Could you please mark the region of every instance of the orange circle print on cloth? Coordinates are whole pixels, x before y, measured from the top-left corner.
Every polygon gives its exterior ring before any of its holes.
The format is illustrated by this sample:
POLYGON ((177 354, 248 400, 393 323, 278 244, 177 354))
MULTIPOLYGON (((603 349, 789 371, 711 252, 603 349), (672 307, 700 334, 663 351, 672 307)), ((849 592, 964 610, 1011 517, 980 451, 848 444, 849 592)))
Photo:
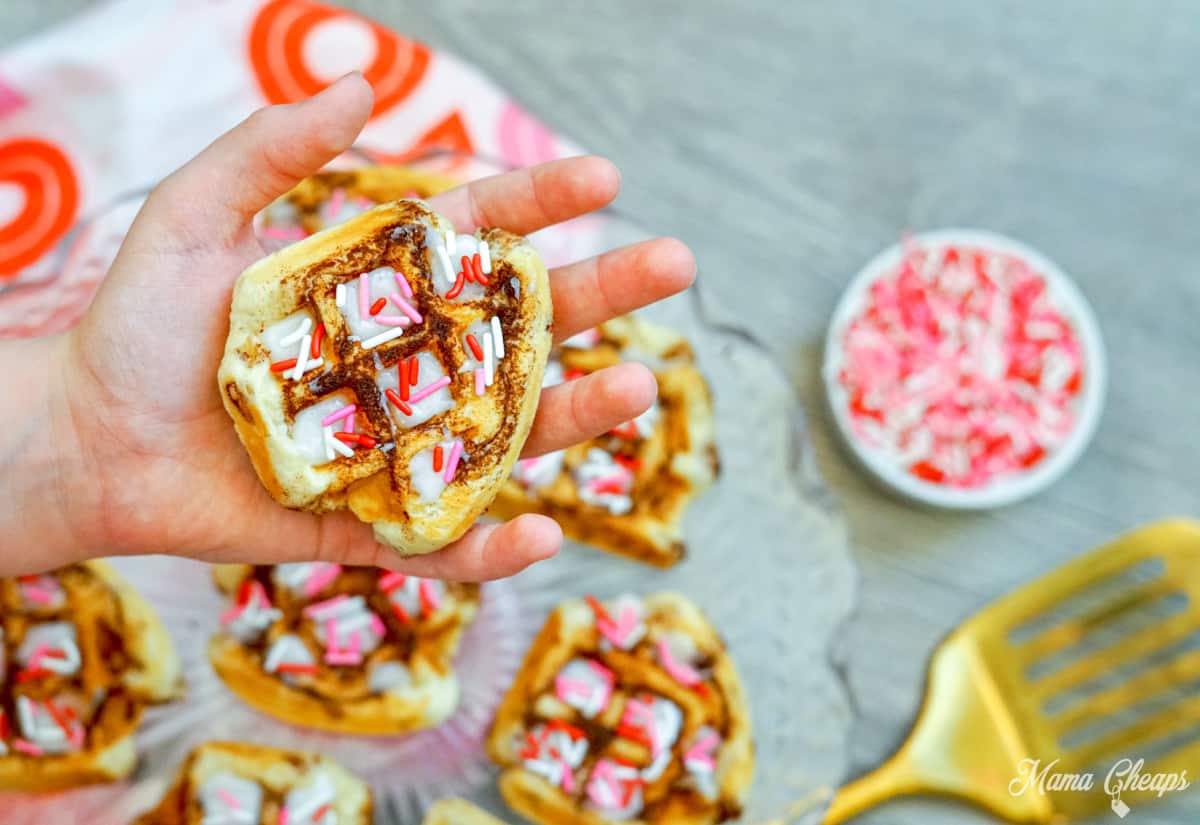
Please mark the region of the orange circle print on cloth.
POLYGON ((249 58, 263 94, 271 104, 296 102, 317 93, 339 76, 355 69, 361 70, 374 89, 376 98, 372 118, 386 112, 411 94, 427 71, 431 54, 425 45, 403 37, 361 16, 308 0, 271 0, 263 5, 253 22, 249 37, 249 58))
POLYGON ((10 278, 45 254, 70 228, 76 215, 79 193, 76 176, 66 155, 54 145, 38 138, 19 138, 0 143, 0 281, 10 278))

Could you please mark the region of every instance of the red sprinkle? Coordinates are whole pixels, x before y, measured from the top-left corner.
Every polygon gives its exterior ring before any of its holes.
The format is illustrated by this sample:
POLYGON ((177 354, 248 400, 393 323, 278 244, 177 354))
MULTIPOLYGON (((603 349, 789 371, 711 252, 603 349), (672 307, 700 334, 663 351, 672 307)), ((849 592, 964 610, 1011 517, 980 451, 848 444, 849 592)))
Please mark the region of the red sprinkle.
POLYGON ((641 468, 642 464, 641 460, 636 457, 627 456, 620 454, 613 455, 615 461, 631 471, 636 472, 641 468))
POLYGON ((482 349, 476 337, 472 334, 468 334, 466 337, 466 341, 470 349, 476 360, 482 361, 484 356, 482 349))
POLYGON ((397 394, 396 391, 389 388, 385 392, 386 397, 406 415, 413 415, 413 410, 410 405, 397 394))
POLYGON ((595 597, 589 594, 584 597, 587 604, 591 607, 597 618, 608 622, 613 623, 611 616, 607 612, 602 603, 595 597))
POLYGON ((53 671, 44 668, 36 667, 20 671, 16 676, 16 682, 21 683, 53 675, 53 671))
POLYGON ((465 284, 465 279, 464 275, 461 271, 457 276, 454 286, 443 296, 448 299, 454 299, 461 293, 465 284))
POLYGON ((315 359, 321 357, 321 348, 325 332, 325 327, 323 321, 318 325, 313 335, 310 352, 310 357, 315 359))
POLYGON ((276 668, 277 672, 315 675, 318 671, 318 667, 314 664, 290 663, 279 663, 276 668))
POLYGON ((45 699, 44 704, 51 716, 70 740, 72 733, 69 720, 60 708, 50 699, 45 699))
POLYGON ((7 716, 5 711, 0 708, 0 740, 6 740, 9 735, 9 729, 7 716))
POLYGON ((441 472, 443 465, 443 447, 437 444, 434 448, 432 462, 434 472, 441 472))
POLYGON ((411 624, 411 618, 401 605, 395 602, 390 602, 392 612, 399 621, 403 624, 411 624))
POLYGON ((297 360, 296 358, 290 358, 271 364, 270 368, 272 372, 281 372, 296 366, 297 360))
POLYGON ((398 374, 398 383, 400 396, 403 400, 408 401, 410 395, 409 390, 410 385, 408 373, 409 363, 407 359, 403 359, 397 364, 398 374))
POLYGON ((371 316, 378 315, 387 304, 387 299, 382 297, 374 301, 369 310, 371 316))
POLYGON ((313 813, 310 818, 313 822, 320 822, 329 811, 331 807, 329 803, 325 803, 316 810, 313 813))
POLYGON ((490 282, 485 276, 482 270, 481 257, 479 253, 475 253, 472 258, 471 263, 474 277, 477 282, 484 286, 488 286, 490 282))
POLYGON ((348 432, 333 432, 333 436, 344 443, 351 444, 356 444, 363 447, 372 448, 376 446, 377 442, 373 437, 362 433, 348 432))
POLYGON ((412 386, 416 386, 418 382, 419 371, 420 363, 416 355, 409 358, 409 384, 412 386))
POLYGON ((474 280, 471 261, 465 254, 461 259, 461 264, 463 275, 467 281, 472 281, 474 280))

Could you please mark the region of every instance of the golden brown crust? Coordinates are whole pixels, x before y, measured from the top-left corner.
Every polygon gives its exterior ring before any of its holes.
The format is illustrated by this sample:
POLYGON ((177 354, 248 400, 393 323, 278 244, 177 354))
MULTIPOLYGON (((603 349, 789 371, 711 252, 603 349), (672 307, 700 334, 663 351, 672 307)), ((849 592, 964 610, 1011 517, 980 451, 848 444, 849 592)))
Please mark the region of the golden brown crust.
POLYGON ((12 747, 14 739, 6 737, 8 753, 0 757, 0 789, 48 791, 119 779, 132 772, 137 759, 133 736, 145 706, 175 699, 182 690, 179 660, 162 623, 144 599, 104 561, 87 561, 52 573, 65 592, 66 602, 60 609, 23 610, 17 580, 0 580, 6 670, 0 697, 10 737, 15 737, 15 694, 63 706, 65 696, 92 696, 104 690, 105 700, 83 718, 86 731, 85 747, 75 752, 29 756, 12 747), (45 676, 22 683, 15 676, 20 668, 12 654, 15 644, 29 626, 46 621, 69 621, 74 625, 82 663, 76 677, 45 676))
POLYGON ((546 269, 532 247, 522 238, 495 228, 477 234, 490 245, 493 270, 486 295, 474 301, 448 302, 433 279, 430 253, 423 247, 428 233, 449 231, 450 224, 417 201, 401 201, 380 206, 271 255, 244 271, 235 287, 230 331, 219 375, 221 397, 267 491, 285 506, 317 512, 348 508, 375 527, 376 538, 405 554, 430 553, 462 535, 486 508, 518 456, 532 422, 550 342, 551 303, 546 269), (382 265, 404 274, 415 295, 412 302, 424 319, 396 339, 367 351, 354 339, 334 300, 335 289, 382 265), (408 430, 394 424, 388 405, 375 383, 375 373, 419 352, 433 352, 450 377, 454 408, 408 430), (290 435, 297 412, 323 398, 342 397, 358 405, 359 432, 375 438, 376 446, 356 450, 353 455, 314 466, 291 446, 290 435), (325 324, 324 366, 293 382, 287 372, 271 372, 269 354, 259 338, 265 328, 303 308, 325 324), (437 501, 423 501, 410 484, 409 461, 444 438, 443 429, 463 441, 467 460, 437 501), (468 326, 496 316, 504 330, 505 356, 496 363, 496 381, 483 396, 475 395, 472 371, 459 371, 469 360, 464 334, 468 326))
POLYGON ((559 522, 567 536, 663 568, 677 563, 685 554, 681 521, 691 501, 710 486, 718 472, 711 394, 702 374, 695 368, 691 348, 677 332, 626 315, 598 326, 599 342, 587 349, 563 347, 557 354, 566 370, 587 373, 633 358, 647 362, 658 380, 658 418, 649 437, 632 439, 611 433, 567 450, 561 472, 551 483, 531 490, 512 477, 503 485, 488 513, 504 520, 529 511, 544 514, 559 522), (620 455, 635 462, 631 512, 618 514, 580 498, 572 471, 594 447, 620 455))
POLYGON ((280 807, 287 791, 311 781, 318 771, 329 777, 337 792, 332 808, 337 814, 338 825, 371 825, 373 802, 369 786, 337 764, 319 754, 284 750, 246 743, 226 742, 209 742, 194 749, 179 767, 175 780, 156 806, 136 819, 132 825, 199 825, 203 814, 196 798, 198 789, 208 777, 218 772, 226 772, 258 782, 265 789, 261 821, 278 822, 280 807))
POLYGON ((501 766, 500 789, 508 805, 528 818, 549 825, 598 825, 610 821, 588 803, 583 789, 597 758, 613 758, 644 769, 652 753, 619 729, 630 697, 656 697, 671 700, 682 712, 680 730, 672 749, 672 760, 658 777, 643 782, 644 809, 628 822, 652 825, 705 825, 737 816, 752 775, 753 761, 749 714, 740 681, 720 639, 695 606, 679 594, 661 593, 643 599, 645 636, 627 651, 602 642, 594 607, 576 599, 563 602, 554 610, 532 645, 510 691, 503 699, 487 743, 490 756, 501 766), (577 773, 572 794, 525 767, 530 731, 549 720, 575 727, 588 738, 588 752, 577 773), (556 697, 556 678, 569 662, 581 658, 598 662, 615 675, 612 699, 598 715, 588 718, 556 697), (704 726, 720 732, 715 771, 717 795, 710 800, 690 785, 682 764, 682 751, 704 726), (675 680, 655 657, 656 642, 665 633, 682 633, 691 638, 707 673, 701 686, 686 687, 675 680))
POLYGON ((261 583, 272 605, 284 613, 258 641, 247 645, 224 630, 217 631, 209 642, 209 658, 216 672, 238 697, 261 712, 295 725, 346 734, 369 735, 397 735, 429 727, 444 721, 457 707, 459 692, 453 661, 461 635, 476 615, 480 598, 478 585, 447 583, 441 606, 434 612, 410 618, 407 624, 388 611, 388 597, 375 584, 382 571, 365 568, 345 568, 329 586, 310 598, 291 594, 276 587, 269 566, 256 569, 249 565, 216 565, 212 571, 219 589, 233 597, 250 577, 261 583), (362 595, 387 627, 387 634, 378 648, 356 667, 332 667, 317 659, 316 673, 288 682, 263 667, 269 642, 284 633, 299 633, 313 649, 318 649, 312 622, 301 619, 306 606, 340 595, 362 595), (367 667, 388 660, 404 664, 413 680, 407 688, 378 693, 368 689, 367 667))

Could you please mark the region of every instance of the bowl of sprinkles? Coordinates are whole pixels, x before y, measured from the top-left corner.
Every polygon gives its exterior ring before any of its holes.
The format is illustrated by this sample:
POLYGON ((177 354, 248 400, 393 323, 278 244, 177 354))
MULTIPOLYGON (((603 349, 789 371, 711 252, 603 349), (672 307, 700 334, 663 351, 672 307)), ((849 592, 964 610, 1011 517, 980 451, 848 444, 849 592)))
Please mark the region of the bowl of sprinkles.
POLYGON ((855 458, 882 484, 908 499, 952 509, 981 509, 1006 505, 1046 488, 1072 466, 1094 434, 1103 403, 1106 378, 1104 349, 1092 310, 1072 281, 1046 256, 1010 238, 978 230, 950 229, 909 236, 879 254, 859 272, 839 302, 827 334, 823 373, 826 392, 839 434, 855 458))

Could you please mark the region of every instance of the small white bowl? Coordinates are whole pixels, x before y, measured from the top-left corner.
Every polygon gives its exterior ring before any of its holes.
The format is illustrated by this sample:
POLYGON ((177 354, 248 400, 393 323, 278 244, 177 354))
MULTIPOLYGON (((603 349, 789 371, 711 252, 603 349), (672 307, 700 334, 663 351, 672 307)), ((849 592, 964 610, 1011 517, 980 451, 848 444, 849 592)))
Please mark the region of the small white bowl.
POLYGON ((1051 301, 1073 324, 1081 343, 1084 366, 1083 384, 1077 404, 1075 426, 1065 441, 1030 469, 1016 474, 1001 476, 978 488, 955 488, 917 478, 883 452, 864 443, 851 427, 848 397, 838 378, 844 355, 842 345, 847 326, 863 308, 868 289, 873 282, 894 270, 902 260, 903 246, 898 243, 880 252, 860 270, 843 294, 832 317, 826 337, 822 374, 827 398, 839 435, 857 462, 888 489, 908 499, 937 507, 958 510, 991 509, 1009 504, 1041 491, 1062 476, 1077 460, 1094 435, 1103 408, 1107 377, 1106 355, 1093 310, 1070 278, 1053 262, 1035 250, 1010 238, 981 230, 952 228, 913 235, 913 241, 920 246, 971 246, 987 248, 1022 258, 1044 278, 1051 301))

